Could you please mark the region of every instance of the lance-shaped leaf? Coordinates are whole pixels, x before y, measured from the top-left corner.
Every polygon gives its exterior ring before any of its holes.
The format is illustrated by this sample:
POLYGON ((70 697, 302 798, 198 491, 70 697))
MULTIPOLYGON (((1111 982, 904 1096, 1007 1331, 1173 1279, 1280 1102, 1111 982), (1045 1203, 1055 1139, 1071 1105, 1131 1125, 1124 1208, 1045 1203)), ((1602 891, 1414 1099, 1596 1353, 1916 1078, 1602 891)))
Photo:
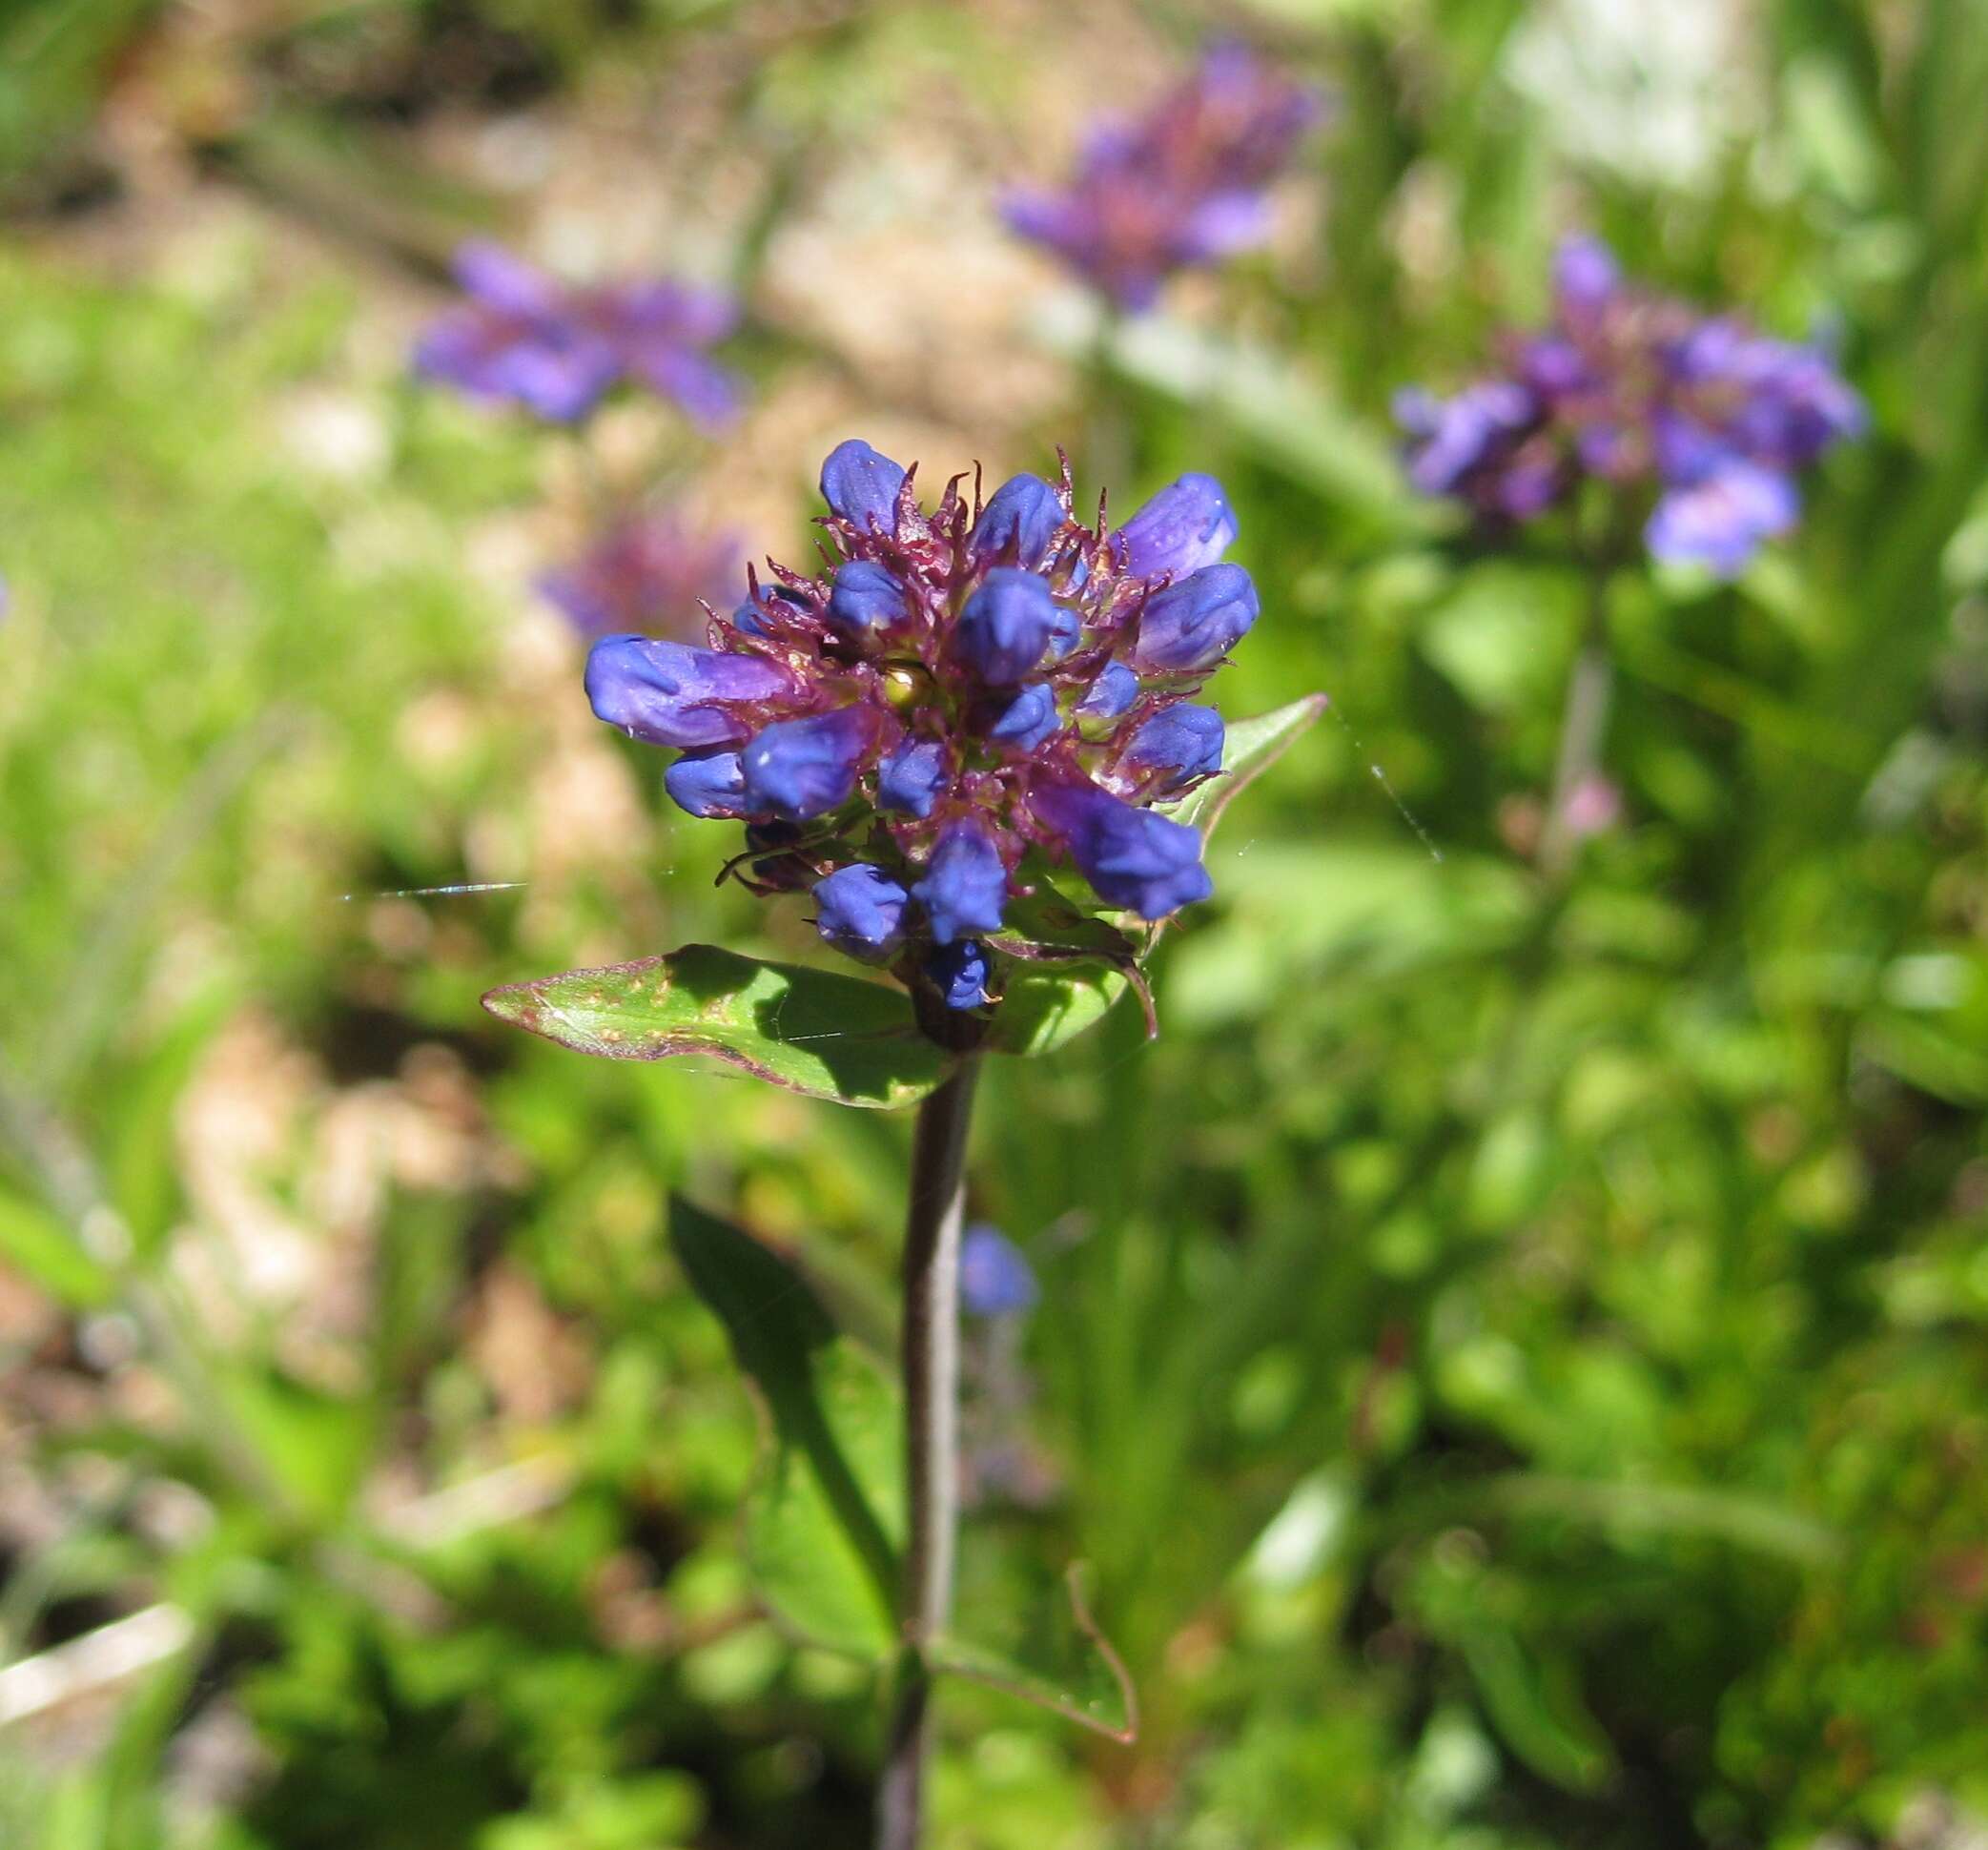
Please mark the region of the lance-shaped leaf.
POLYGON ((1136 1739, 1138 1726, 1136 1692, 1123 1666, 1092 1617, 1085 1595, 1083 1568, 1073 1563, 1061 1585, 1017 1600, 1006 1575, 977 1565, 990 1552, 972 1534, 962 1561, 956 1626, 935 1644, 930 1656, 934 1669, 998 1688, 1124 1744, 1136 1739))
POLYGON ((871 1358, 837 1330, 808 1280, 785 1257, 732 1226, 673 1198, 670 1241, 695 1291, 725 1326, 739 1366, 752 1383, 765 1414, 765 1450, 746 1517, 747 1553, 761 1592, 775 1614, 809 1642, 875 1663, 887 1662, 898 1645, 895 1613, 904 1526, 901 1414, 896 1388, 871 1358))
POLYGON ((1324 693, 1313 693, 1272 711, 1230 726, 1225 736, 1221 773, 1204 782, 1168 812, 1174 819, 1199 829, 1205 841, 1232 798, 1273 763, 1325 712, 1330 701, 1324 693))
POLYGON ((912 1104, 939 1086, 952 1068, 952 1057, 918 1031, 909 999, 901 992, 873 982, 810 968, 765 962, 710 946, 691 945, 665 956, 599 969, 579 971, 492 990, 482 999, 493 1016, 573 1049, 604 1058, 650 1060, 682 1056, 707 1055, 789 1089, 851 1105, 890 1109, 912 1104))

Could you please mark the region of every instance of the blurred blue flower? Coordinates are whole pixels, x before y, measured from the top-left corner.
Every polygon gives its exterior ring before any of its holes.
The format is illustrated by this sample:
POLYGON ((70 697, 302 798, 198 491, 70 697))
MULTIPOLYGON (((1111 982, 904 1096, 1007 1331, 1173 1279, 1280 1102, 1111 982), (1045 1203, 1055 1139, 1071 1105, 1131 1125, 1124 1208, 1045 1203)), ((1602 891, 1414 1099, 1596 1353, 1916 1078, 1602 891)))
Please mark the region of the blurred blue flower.
POLYGON ((959 1266, 959 1295, 961 1307, 967 1314, 984 1318, 1022 1315, 1033 1309, 1040 1299, 1036 1277, 1019 1248, 994 1226, 985 1222, 969 1224, 962 1237, 959 1266))
POLYGON ((1238 43, 1210 47, 1193 72, 1134 120, 1102 122, 1086 141, 1075 177, 1062 189, 1017 188, 1004 197, 1001 210, 1014 231, 1053 250, 1089 281, 1127 310, 1149 307, 1169 277, 1184 267, 1211 264, 1265 241, 1271 223, 1266 190, 1288 164, 1300 141, 1323 113, 1319 95, 1279 72, 1238 43))
POLYGON ((1833 445, 1865 428, 1865 407, 1822 347, 1772 339, 1733 315, 1710 315, 1626 281, 1611 252, 1595 238, 1564 241, 1555 261, 1551 325, 1506 341, 1503 370, 1443 399, 1415 388, 1397 396, 1396 418, 1405 436, 1408 478, 1421 492, 1461 499, 1486 520, 1523 523, 1567 501, 1584 478, 1609 483, 1643 521, 1648 549, 1660 560, 1695 563, 1727 579, 1742 571, 1765 541, 1792 529, 1799 511, 1795 478, 1833 445))
POLYGON ((428 325, 416 343, 416 371, 478 400, 515 402, 552 421, 569 422, 585 416, 617 384, 633 380, 666 399, 702 425, 721 424, 736 411, 739 393, 735 381, 705 351, 731 331, 737 306, 724 294, 667 279, 635 280, 584 287, 569 285, 488 242, 471 242, 458 251, 454 272, 467 299, 428 325))
POLYGON ((704 635, 708 606, 722 607, 735 594, 743 565, 743 551, 735 535, 698 533, 672 511, 658 509, 622 521, 599 536, 578 559, 546 571, 538 581, 538 589, 585 635, 636 631, 687 637, 704 635))

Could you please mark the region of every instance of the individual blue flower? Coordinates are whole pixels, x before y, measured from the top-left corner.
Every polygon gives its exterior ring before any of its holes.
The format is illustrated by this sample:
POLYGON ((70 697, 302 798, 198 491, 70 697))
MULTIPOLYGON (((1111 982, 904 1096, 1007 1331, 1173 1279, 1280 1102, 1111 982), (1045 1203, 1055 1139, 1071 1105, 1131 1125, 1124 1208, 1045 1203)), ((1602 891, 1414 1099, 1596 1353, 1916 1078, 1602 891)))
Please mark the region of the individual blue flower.
POLYGON ((1014 686, 1039 666, 1057 626, 1058 608, 1049 586, 1034 573, 1015 567, 996 567, 987 572, 980 586, 965 603, 954 632, 955 653, 990 687, 1014 686))
POLYGON ((721 652, 631 634, 604 637, 589 652, 584 687, 596 716, 638 740, 687 750, 740 744, 751 733, 751 724, 739 710, 792 691, 792 683, 782 669, 758 656, 721 652))
POLYGON ((1158 920, 1210 894, 1213 885, 1201 862, 1201 840, 1195 829, 1132 805, 1086 782, 1047 784, 1035 790, 1032 799, 1037 815, 1059 834, 1072 858, 1102 900, 1150 920, 1158 920))
POLYGON ((821 494, 833 514, 860 531, 875 530, 888 534, 894 529, 897 501, 907 474, 904 468, 861 440, 851 439, 838 445, 824 462, 820 478, 821 494))
POLYGON ((1178 579, 1219 561, 1238 534, 1234 511, 1219 481, 1203 473, 1187 473, 1158 492, 1121 526, 1116 538, 1129 570, 1148 578, 1167 573, 1178 579))
POLYGON ((1799 515, 1798 493, 1783 475, 1734 458, 1709 469, 1693 481, 1667 490, 1658 501, 1646 527, 1646 541, 1652 557, 1668 563, 1700 565, 1723 580, 1738 576, 1766 540, 1790 530, 1799 515))
POLYGON ((970 934, 996 932, 1001 925, 1007 892, 1008 874, 993 837, 978 823, 967 821, 950 825, 939 836, 930 857, 925 877, 911 889, 925 910, 933 940, 943 946, 970 934))
POLYGON ((828 608, 830 621, 845 633, 854 636, 884 630, 904 620, 910 610, 904 584, 883 565, 868 560, 852 560, 840 565, 833 576, 828 608))
POLYGON ((1235 565, 1221 564, 1203 567, 1148 599, 1132 656, 1136 667, 1148 670, 1181 672, 1205 669, 1219 662, 1255 623, 1260 609, 1258 595, 1248 573, 1235 565))
POLYGON ((878 807, 922 819, 930 815, 949 778, 945 750, 936 740, 907 740, 881 762, 877 774, 878 807))
POLYGON ((885 961, 902 945, 910 897, 905 889, 874 866, 853 862, 833 872, 815 884, 811 893, 818 910, 817 930, 826 943, 863 961, 885 961))
POLYGON ((981 1007, 990 1000, 988 988, 992 968, 984 946, 973 939, 961 939, 938 946, 930 954, 925 966, 926 975, 949 1009, 964 1011, 981 1007))
POLYGON ((733 750, 684 755, 665 770, 665 791, 679 807, 698 818, 742 818, 748 813, 740 754, 733 750))
POLYGON ((1035 1273, 1017 1246, 990 1223, 970 1223, 962 1237, 959 1264, 960 1307, 969 1315, 984 1318, 1022 1316, 1034 1308, 1039 1300, 1039 1288, 1035 1273))
POLYGON ((878 725, 876 714, 864 708, 852 707, 767 726, 747 744, 741 755, 745 793, 751 812, 802 822, 839 807, 853 793, 858 761, 872 741, 878 725))
POLYGON ((554 279, 492 244, 477 242, 464 245, 455 256, 455 275, 468 300, 428 326, 417 341, 414 365, 423 377, 452 385, 471 399, 519 403, 551 421, 568 422, 589 412, 620 377, 621 360, 610 339, 578 313, 572 294, 554 279))
POLYGON ((1429 495, 1457 494, 1486 470, 1504 464, 1538 423, 1543 413, 1538 399, 1526 385, 1495 380, 1478 382, 1445 401, 1414 388, 1397 395, 1394 407, 1397 421, 1411 439, 1409 477, 1416 489, 1429 495))
POLYGON ((1079 716, 1096 719, 1116 719, 1124 713, 1138 696, 1140 686, 1137 671, 1122 661, 1107 663, 1075 709, 1079 716))
POLYGON ((1220 715, 1212 709, 1178 702, 1158 712, 1136 728, 1118 761, 1119 776, 1133 786, 1161 796, 1220 771, 1225 730, 1220 715))
POLYGON ((1618 260, 1606 242, 1590 236, 1576 235, 1562 240, 1554 255, 1553 284, 1556 304, 1563 316, 1571 318, 1599 316, 1610 306, 1622 289, 1623 278, 1618 260))
POLYGON ((1036 683, 1024 687, 1006 706, 992 726, 988 736, 1009 750, 1025 752, 1032 751, 1059 728, 1060 720, 1054 692, 1046 684, 1036 683))
POLYGON ((1052 484, 1033 474, 1020 474, 1002 483, 989 500, 973 529, 970 542, 976 555, 990 561, 1034 567, 1040 563, 1066 518, 1052 484))

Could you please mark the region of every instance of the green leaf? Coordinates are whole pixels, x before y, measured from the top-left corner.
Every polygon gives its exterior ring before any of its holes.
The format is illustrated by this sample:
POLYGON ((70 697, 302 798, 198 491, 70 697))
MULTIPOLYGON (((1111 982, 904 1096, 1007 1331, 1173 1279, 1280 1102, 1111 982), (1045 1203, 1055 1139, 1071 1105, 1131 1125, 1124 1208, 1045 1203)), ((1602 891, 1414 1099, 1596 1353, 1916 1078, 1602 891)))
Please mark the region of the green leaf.
POLYGON ((330 1393, 288 1376, 272 1367, 246 1362, 237 1367, 217 1367, 215 1379, 245 1436, 281 1487, 292 1492, 303 1510, 319 1521, 329 1521, 348 1508, 368 1461, 377 1433, 376 1410, 370 1401, 330 1393))
POLYGON ((1254 719, 1238 722, 1226 729, 1221 773, 1199 786, 1169 812, 1175 820, 1199 828, 1206 840, 1232 798, 1281 757, 1286 750, 1324 713, 1330 701, 1324 693, 1313 693, 1254 719))
POLYGON ((1463 1657, 1493 1723, 1514 1752, 1544 1778, 1573 1792, 1593 1792, 1606 1783, 1616 1770, 1609 1740, 1587 1709, 1571 1668, 1563 1661, 1536 1662, 1510 1630, 1486 1623, 1468 1629, 1460 1640, 1463 1657))
POLYGON ((1015 1598, 1008 1585, 976 1586, 989 1576, 976 1569, 974 1552, 971 1548, 962 1562, 959 1610, 982 1625, 997 1614, 1006 1618, 998 1643, 987 1643, 950 1634, 937 1640, 930 1656, 934 1669, 1000 1689, 1122 1743, 1131 1743, 1137 1735, 1137 1696, 1125 1668, 1093 1620, 1085 1596, 1083 1569, 1075 1563, 1067 1572, 1061 1588, 1032 1600, 1015 1598))
POLYGON ((92 1258, 58 1218, 34 1203, 15 1196, 0 1195, 0 1264, 14 1270, 65 1305, 73 1308, 93 1308, 108 1303, 114 1293, 115 1283, 110 1272, 92 1258))
POLYGON ((673 1197, 670 1219, 671 1241, 693 1288, 725 1326, 738 1364, 755 1387, 766 1415, 766 1443, 760 1476, 747 1512, 747 1551, 762 1592, 775 1614, 812 1643, 882 1665, 898 1646, 896 1610, 903 1532, 902 1420, 894 1387, 868 1355, 838 1332, 810 1283, 787 1259, 741 1231, 673 1197))
POLYGON ((1036 1056, 1052 1052, 1096 1023, 1126 992, 1130 980, 1123 972, 1089 960, 1023 966, 1012 974, 984 1045, 991 1050, 1019 1056, 1036 1056))
POLYGON ((1024 865, 1023 877, 1028 891, 1008 902, 1002 931, 988 942, 1021 964, 1011 971, 985 1045, 991 1050, 1026 1057, 1050 1052, 1097 1022, 1132 985, 1145 997, 1135 941, 1115 924, 1077 905, 1053 883, 1045 866, 1032 862, 1024 865))
POLYGON ((1089 956, 1109 963, 1132 963, 1137 952, 1135 942, 1111 922, 1080 908, 1052 883, 1045 864, 1034 856, 1023 864, 1020 877, 1030 890, 1008 900, 1001 930, 987 940, 994 948, 1022 959, 1089 956))
POLYGON ((908 997, 881 984, 813 969, 764 962, 710 946, 691 945, 665 956, 594 970, 584 970, 492 990, 482 1000, 491 1015, 564 1045, 601 1058, 650 1060, 690 1055, 707 1055, 792 1091, 852 1105, 890 1109, 911 1105, 939 1086, 952 1068, 952 1057, 919 1032, 908 997))
POLYGON ((178 1108, 195 1065, 206 1050, 234 997, 230 989, 216 986, 186 1012, 160 1044, 152 1050, 118 1099, 116 1116, 106 1141, 106 1180, 113 1201, 130 1227, 134 1247, 141 1257, 154 1252, 167 1236, 183 1204, 176 1136, 178 1108))

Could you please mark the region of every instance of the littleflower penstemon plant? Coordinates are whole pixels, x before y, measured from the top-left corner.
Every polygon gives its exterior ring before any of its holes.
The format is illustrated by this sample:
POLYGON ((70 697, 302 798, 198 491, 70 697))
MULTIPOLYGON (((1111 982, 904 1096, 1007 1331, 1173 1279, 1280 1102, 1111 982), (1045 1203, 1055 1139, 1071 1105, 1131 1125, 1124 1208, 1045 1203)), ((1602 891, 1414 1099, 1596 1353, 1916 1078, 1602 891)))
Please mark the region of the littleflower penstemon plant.
POLYGON ((651 493, 629 493, 596 464, 589 443, 589 422, 615 394, 646 393, 674 407, 695 432, 708 435, 730 423, 740 408, 743 388, 708 351, 736 328, 739 306, 724 292, 667 278, 641 278, 589 285, 570 285, 488 242, 471 242, 458 252, 453 269, 464 298, 423 330, 414 352, 416 373, 482 404, 522 408, 548 423, 574 430, 592 491, 589 536, 576 557, 541 573, 536 587, 586 639, 612 632, 682 628, 701 598, 728 598, 740 581, 744 550, 735 535, 704 533, 651 493))
POLYGON ((808 904, 823 944, 871 974, 771 964, 708 946, 495 990, 484 1001, 495 1015, 575 1050, 625 1060, 706 1054, 794 1091, 860 1107, 916 1107, 904 1250, 899 1391, 851 1348, 784 1258, 679 1202, 671 1233, 692 1284, 723 1318, 773 1426, 769 1470, 748 1520, 748 1545, 769 1605, 813 1641, 871 1658, 893 1684, 876 1839, 888 1850, 920 1843, 931 1689, 943 1672, 997 1681, 1111 1732, 1130 1717, 952 1628, 959 1457, 957 1323, 969 1113, 985 1059, 1045 1055, 1097 1020, 1128 990, 1152 1010, 1141 968, 1162 923, 1210 893, 1203 836, 1229 794, 1280 752, 1323 708, 1317 696, 1231 729, 1199 694, 1260 613, 1256 586, 1224 554, 1237 533, 1228 500, 1212 477, 1183 476, 1119 526, 1076 519, 1067 462, 1057 482, 1019 474, 984 499, 955 477, 928 509, 911 470, 851 440, 822 466, 826 569, 810 576, 773 565, 731 612, 708 612, 703 645, 618 633, 593 645, 585 687, 596 714, 634 739, 674 750, 663 786, 683 812, 742 826, 744 844, 724 868, 756 894, 808 904))
POLYGON ((1565 875, 1577 842, 1615 811, 1613 792, 1598 767, 1613 678, 1605 627, 1609 580, 1641 546, 1652 560, 1730 580, 1739 575, 1768 541, 1793 530, 1800 512, 1797 478, 1835 443, 1863 430, 1866 409, 1822 347, 1770 339, 1734 314, 1709 314, 1629 281, 1601 241, 1580 236, 1562 242, 1555 258, 1551 319, 1545 328, 1506 338, 1498 369, 1446 399, 1414 388, 1396 399, 1411 484, 1424 494, 1460 500, 1492 537, 1566 513, 1572 549, 1591 586, 1586 631, 1569 687, 1554 781, 1540 845, 1540 865, 1551 878, 1565 875))

